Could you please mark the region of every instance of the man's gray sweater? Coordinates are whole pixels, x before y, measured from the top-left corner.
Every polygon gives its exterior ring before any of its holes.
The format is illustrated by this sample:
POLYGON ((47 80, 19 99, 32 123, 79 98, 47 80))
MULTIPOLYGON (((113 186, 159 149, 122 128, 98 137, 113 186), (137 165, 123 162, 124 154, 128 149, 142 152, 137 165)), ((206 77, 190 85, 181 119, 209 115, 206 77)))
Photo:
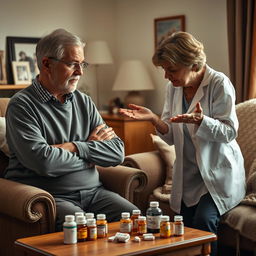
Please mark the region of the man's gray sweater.
POLYGON ((12 97, 8 106, 6 117, 7 131, 7 140, 10 150, 10 158, 9 165, 6 171, 5 177, 22 183, 35 186, 43 189, 54 195, 58 195, 70 193, 75 191, 94 188, 100 185, 99 176, 95 165, 105 166, 114 166, 119 164, 123 161, 124 155, 123 143, 119 137, 106 141, 87 141, 88 137, 96 127, 104 122, 101 117, 90 97, 76 90, 70 100, 67 100, 64 104, 52 99, 45 102, 37 92, 35 84, 34 84, 16 94, 12 97), (51 145, 64 143, 67 142, 74 142, 78 149, 79 154, 69 152, 61 148, 52 147, 51 145))

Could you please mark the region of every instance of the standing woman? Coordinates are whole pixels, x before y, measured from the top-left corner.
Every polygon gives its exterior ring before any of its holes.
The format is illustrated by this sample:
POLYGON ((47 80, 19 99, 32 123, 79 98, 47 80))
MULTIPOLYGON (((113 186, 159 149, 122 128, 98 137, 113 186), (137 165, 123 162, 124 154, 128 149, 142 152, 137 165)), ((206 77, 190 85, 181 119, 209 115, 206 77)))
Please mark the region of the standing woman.
MULTIPOLYGON (((191 34, 184 32, 176 32, 162 42, 154 54, 152 59, 155 66, 162 67, 165 73, 165 78, 169 80, 166 90, 165 102, 161 118, 145 107, 130 104, 128 109, 120 109, 121 113, 135 119, 151 121, 155 127, 159 136, 170 145, 175 145, 176 157, 173 173, 173 180, 172 195, 170 201, 170 207, 176 213, 183 215, 185 225, 191 227, 217 233, 220 216, 237 205, 245 197, 245 175, 243 158, 239 146, 236 141, 238 126, 238 121, 235 109, 235 90, 228 77, 222 73, 214 70, 207 65, 203 44, 196 40, 191 34)), ((211 255, 217 255, 217 243, 213 242, 211 255)))

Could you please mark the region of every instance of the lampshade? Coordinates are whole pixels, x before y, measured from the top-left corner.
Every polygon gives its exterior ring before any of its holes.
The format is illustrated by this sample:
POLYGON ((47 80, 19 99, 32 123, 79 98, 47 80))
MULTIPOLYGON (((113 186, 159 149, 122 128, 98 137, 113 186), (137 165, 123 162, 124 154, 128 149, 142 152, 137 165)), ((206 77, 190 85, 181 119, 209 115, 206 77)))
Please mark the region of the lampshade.
POLYGON ((122 63, 114 83, 112 90, 117 91, 136 91, 149 90, 153 90, 154 88, 153 84, 149 75, 145 67, 141 61, 137 60, 130 60, 122 63))
POLYGON ((122 63, 114 83, 112 90, 117 91, 129 91, 128 95, 125 97, 124 102, 125 106, 128 106, 129 103, 131 103, 139 105, 144 105, 145 103, 144 97, 140 94, 140 91, 147 90, 153 90, 154 88, 153 84, 149 75, 145 67, 141 61, 137 60, 130 60, 122 63))
POLYGON ((91 41, 86 44, 85 58, 88 63, 91 64, 96 65, 105 64, 109 64, 113 63, 113 61, 107 42, 103 41, 91 41))

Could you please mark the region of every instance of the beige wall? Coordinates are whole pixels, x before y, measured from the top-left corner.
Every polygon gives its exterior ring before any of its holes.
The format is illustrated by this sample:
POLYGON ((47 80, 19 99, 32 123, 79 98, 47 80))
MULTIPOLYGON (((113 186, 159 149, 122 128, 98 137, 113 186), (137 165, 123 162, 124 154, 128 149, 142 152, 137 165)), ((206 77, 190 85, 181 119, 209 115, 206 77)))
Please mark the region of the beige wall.
POLYGON ((160 114, 162 107, 164 96, 166 80, 163 79, 163 73, 155 68, 151 63, 151 59, 154 49, 154 43, 153 22, 154 18, 164 17, 168 16, 185 15, 186 21, 186 31, 195 35, 198 39, 204 43, 207 56, 207 62, 214 68, 228 74, 228 59, 227 40, 226 17, 226 1, 222 0, 133 0, 122 0, 117 2, 117 18, 118 30, 117 28, 118 63, 125 59, 136 58, 143 60, 147 66, 151 73, 152 78, 156 87, 155 91, 145 93, 147 100, 147 105, 160 114))
MULTIPOLYGON (((109 0, 46 0, 42 1, 38 0, 0 0, 0 49, 5 49, 5 36, 39 37, 57 28, 62 27, 81 36, 85 41, 92 40, 106 40, 110 47, 114 60, 114 65, 109 65, 99 66, 97 71, 98 77, 98 84, 100 87, 100 99, 101 105, 106 105, 110 99, 117 95, 123 97, 125 93, 113 92, 111 90, 118 67, 123 60, 132 59, 139 59, 143 61, 149 70, 156 88, 154 91, 144 93, 147 101, 147 106, 153 109, 157 113, 161 112, 165 86, 166 82, 163 78, 163 73, 152 66, 151 62, 151 58, 154 48, 154 35, 153 24, 154 18, 178 15, 182 14, 186 16, 186 30, 194 35, 204 43, 207 55, 208 63, 214 68, 228 74, 228 62, 226 16, 226 1, 222 0, 109 0)), ((81 81, 79 86, 88 88, 91 96, 95 99, 95 67, 91 66, 81 81)))

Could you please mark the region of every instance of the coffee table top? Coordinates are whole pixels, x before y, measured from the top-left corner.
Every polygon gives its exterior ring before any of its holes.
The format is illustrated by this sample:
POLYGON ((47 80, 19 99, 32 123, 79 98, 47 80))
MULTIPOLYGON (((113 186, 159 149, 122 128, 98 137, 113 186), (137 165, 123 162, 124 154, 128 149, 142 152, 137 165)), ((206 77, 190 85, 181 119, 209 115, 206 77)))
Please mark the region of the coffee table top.
MULTIPOLYGON (((88 241, 70 245, 63 244, 64 236, 63 232, 59 232, 31 237, 19 239, 14 243, 17 249, 25 251, 32 255, 49 255, 74 256, 83 255, 97 256, 102 255, 106 256, 123 255, 152 255, 152 253, 159 255, 162 253, 174 251, 180 249, 209 243, 217 239, 215 234, 208 232, 185 227, 185 235, 180 237, 160 238, 159 234, 155 234, 156 239, 153 241, 141 241, 139 244, 133 241, 134 236, 131 236, 131 240, 126 243, 118 243, 108 242, 108 238, 102 238, 95 241, 88 241)), ((112 236, 117 232, 119 232, 119 222, 109 224, 109 232, 108 236, 112 236)))

